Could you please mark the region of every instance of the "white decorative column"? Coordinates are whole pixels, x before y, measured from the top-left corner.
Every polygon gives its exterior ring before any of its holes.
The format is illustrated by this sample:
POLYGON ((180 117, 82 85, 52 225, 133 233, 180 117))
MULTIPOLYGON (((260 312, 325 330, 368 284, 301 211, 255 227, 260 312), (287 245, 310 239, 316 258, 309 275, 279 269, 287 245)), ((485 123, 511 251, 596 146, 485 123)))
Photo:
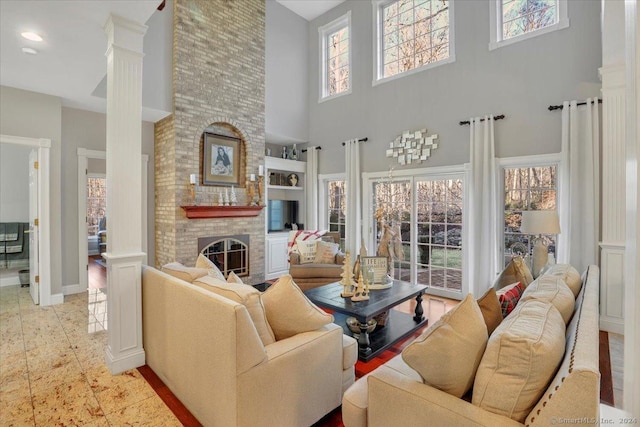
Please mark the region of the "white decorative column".
POLYGON ((107 228, 108 244, 105 256, 107 261, 108 317, 108 346, 106 352, 106 363, 113 375, 145 364, 145 356, 142 340, 141 266, 145 255, 142 251, 141 232, 142 222, 141 199, 142 195, 141 144, 142 78, 143 39, 147 26, 117 16, 111 15, 104 26, 108 38, 107 57, 107 89, 106 158, 108 190, 107 195, 107 228))
POLYGON ((602 84, 603 111, 602 118, 602 228, 600 247, 601 251, 600 326, 601 330, 624 334, 624 295, 625 223, 626 217, 625 190, 625 66, 623 65, 607 66, 600 69, 602 84))

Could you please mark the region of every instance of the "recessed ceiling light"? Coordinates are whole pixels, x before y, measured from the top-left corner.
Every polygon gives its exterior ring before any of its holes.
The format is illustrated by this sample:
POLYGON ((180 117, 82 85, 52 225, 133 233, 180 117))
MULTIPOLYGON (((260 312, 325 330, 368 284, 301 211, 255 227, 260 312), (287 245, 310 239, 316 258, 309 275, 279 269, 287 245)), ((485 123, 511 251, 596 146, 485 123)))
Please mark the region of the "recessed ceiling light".
POLYGON ((22 50, 23 53, 28 54, 35 55, 39 52, 36 50, 31 48, 25 47, 23 47, 22 50))
POLYGON ((22 37, 31 41, 39 42, 43 41, 43 38, 39 35, 37 33, 31 32, 22 32, 21 35, 22 37))

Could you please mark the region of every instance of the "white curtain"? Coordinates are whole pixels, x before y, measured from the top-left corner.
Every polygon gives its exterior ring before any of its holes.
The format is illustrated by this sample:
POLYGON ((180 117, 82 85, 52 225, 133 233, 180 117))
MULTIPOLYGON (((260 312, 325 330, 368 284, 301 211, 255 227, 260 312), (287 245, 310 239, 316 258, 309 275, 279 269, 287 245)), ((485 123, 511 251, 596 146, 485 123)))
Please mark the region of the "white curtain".
POLYGON ((358 253, 357 249, 361 239, 361 181, 360 158, 360 144, 357 139, 345 141, 345 162, 346 178, 345 182, 346 190, 346 210, 345 217, 346 225, 345 250, 349 250, 353 257, 358 253))
POLYGON ((578 106, 576 101, 564 102, 562 113, 562 159, 559 176, 560 199, 558 205, 561 232, 558 236, 558 262, 570 264, 580 271, 584 271, 589 264, 598 264, 599 218, 599 181, 600 177, 599 154, 600 139, 599 134, 599 121, 598 98, 589 98, 584 106, 578 106))
POLYGON ((316 146, 311 146, 307 147, 305 187, 306 207, 306 217, 305 228, 308 230, 318 230, 318 155, 316 146))
POLYGON ((479 297, 493 285, 498 270, 497 223, 497 210, 494 129, 493 116, 485 116, 482 122, 480 118, 470 119, 470 143, 471 179, 467 186, 470 195, 469 200, 470 205, 469 216, 469 235, 470 249, 468 257, 469 262, 468 277, 469 290, 479 297))

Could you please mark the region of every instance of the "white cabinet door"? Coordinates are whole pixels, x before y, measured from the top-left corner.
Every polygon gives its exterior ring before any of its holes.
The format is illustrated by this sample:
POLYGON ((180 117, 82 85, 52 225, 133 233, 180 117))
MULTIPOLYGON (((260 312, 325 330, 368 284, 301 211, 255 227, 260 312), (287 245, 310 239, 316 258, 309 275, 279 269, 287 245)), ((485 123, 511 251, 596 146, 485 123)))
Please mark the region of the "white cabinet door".
POLYGON ((286 236, 271 237, 267 236, 267 248, 266 279, 271 279, 279 277, 288 272, 288 266, 287 247, 288 237, 286 236))

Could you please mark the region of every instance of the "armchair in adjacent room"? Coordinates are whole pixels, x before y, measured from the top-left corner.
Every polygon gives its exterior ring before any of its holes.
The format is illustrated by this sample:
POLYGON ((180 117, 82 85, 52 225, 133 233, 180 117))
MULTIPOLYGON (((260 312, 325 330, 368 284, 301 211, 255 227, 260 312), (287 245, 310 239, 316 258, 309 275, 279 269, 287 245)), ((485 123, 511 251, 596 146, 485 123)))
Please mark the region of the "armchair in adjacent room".
POLYGON ((107 251, 107 232, 106 225, 107 227, 107 222, 106 215, 99 220, 98 226, 98 231, 97 233, 100 253, 103 253, 107 251))
MULTIPOLYGON (((344 254, 339 250, 331 263, 302 263, 300 253, 292 252, 289 256, 290 265, 289 272, 296 284, 303 290, 311 289, 320 286, 339 281, 341 278, 344 260, 344 254)), ((332 238, 334 243, 340 243, 340 234, 336 232, 326 232, 323 237, 328 237, 332 238)))

